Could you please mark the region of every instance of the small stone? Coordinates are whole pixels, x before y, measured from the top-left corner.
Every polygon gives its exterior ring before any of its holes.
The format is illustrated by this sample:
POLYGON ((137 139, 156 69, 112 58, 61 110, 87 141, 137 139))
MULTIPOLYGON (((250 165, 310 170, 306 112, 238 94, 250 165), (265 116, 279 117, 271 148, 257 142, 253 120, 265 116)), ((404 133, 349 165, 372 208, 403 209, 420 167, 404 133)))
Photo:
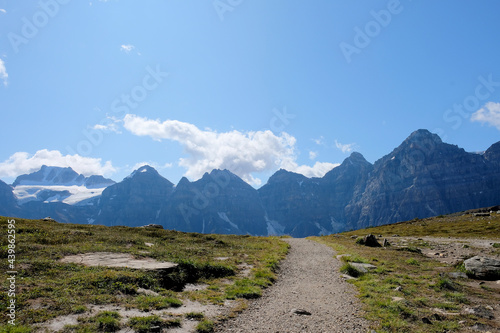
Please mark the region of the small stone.
POLYGON ((467 279, 468 277, 466 273, 460 272, 452 272, 448 273, 448 276, 453 279, 467 279))
POLYGON ((385 238, 384 237, 383 243, 383 247, 386 247, 391 246, 390 242, 385 238))
POLYGON ((400 297, 392 297, 392 301, 397 302, 404 301, 404 298, 400 297))
POLYGON ((394 291, 398 291, 398 292, 402 291, 402 286, 399 286, 395 288, 394 291))
POLYGON ((313 315, 311 313, 303 309, 292 309, 291 312, 298 315, 306 315, 308 316, 313 315))

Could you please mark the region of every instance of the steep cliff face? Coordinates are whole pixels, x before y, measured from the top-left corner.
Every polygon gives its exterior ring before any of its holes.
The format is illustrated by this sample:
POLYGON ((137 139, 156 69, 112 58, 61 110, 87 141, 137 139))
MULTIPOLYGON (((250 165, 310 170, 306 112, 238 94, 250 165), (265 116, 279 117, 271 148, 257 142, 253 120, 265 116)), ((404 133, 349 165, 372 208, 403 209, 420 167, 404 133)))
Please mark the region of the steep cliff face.
MULTIPOLYGON (((459 211, 473 207, 489 206, 500 203, 500 192, 499 188, 500 172, 497 165, 489 160, 483 155, 472 153, 468 153, 454 145, 443 143, 438 136, 425 130, 420 130, 413 133, 395 150, 375 163, 364 192, 358 200, 353 200, 350 205, 351 210, 347 216, 346 223, 354 229, 406 220, 416 217, 420 218, 459 211)), ((490 151, 489 156, 494 159, 494 151, 490 151)))
POLYGON ((210 174, 206 173, 200 180, 192 183, 184 178, 178 184, 169 200, 166 208, 160 216, 161 220, 165 222, 166 227, 170 227, 182 231, 209 233, 267 235, 267 226, 263 206, 256 190, 237 176, 226 170, 213 170, 210 174))
POLYGON ((302 175, 281 169, 274 174, 263 187, 258 190, 261 199, 267 213, 268 220, 286 233, 294 236, 306 234, 319 234, 322 230, 322 224, 328 223, 327 212, 327 208, 325 205, 325 198, 321 195, 320 180, 316 178, 308 178, 302 175))
POLYGON ((14 196, 12 187, 0 180, 0 215, 7 216, 13 216, 17 213, 17 209, 18 209, 15 196, 14 196))
POLYGON ((108 187, 103 191, 102 195, 97 202, 97 215, 95 219, 95 223, 110 225, 141 226, 146 224, 155 223, 160 223, 158 218, 162 208, 166 205, 167 201, 173 190, 173 184, 169 181, 161 176, 155 169, 149 166, 143 166, 135 171, 121 182, 108 187))
POLYGON ((323 195, 327 197, 327 204, 329 215, 331 219, 331 231, 334 232, 346 230, 346 222, 349 216, 356 213, 356 207, 352 205, 359 201, 365 191, 369 177, 373 169, 373 165, 367 161, 361 154, 354 152, 343 163, 326 174, 322 180, 323 195))

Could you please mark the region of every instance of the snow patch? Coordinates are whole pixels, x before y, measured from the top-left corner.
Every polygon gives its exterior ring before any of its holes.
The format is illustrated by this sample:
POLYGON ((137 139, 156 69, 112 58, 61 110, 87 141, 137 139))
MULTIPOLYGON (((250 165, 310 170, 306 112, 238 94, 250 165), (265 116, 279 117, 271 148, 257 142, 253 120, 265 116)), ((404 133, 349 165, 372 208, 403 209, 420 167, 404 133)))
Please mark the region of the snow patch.
POLYGON ((322 226, 317 222, 313 224, 316 226, 319 230, 320 229, 319 237, 320 236, 322 236, 331 234, 331 232, 330 232, 322 226))
POLYGON ((100 196, 105 188, 100 188, 88 189, 87 187, 74 185, 70 186, 59 185, 49 186, 18 185, 14 188, 13 192, 17 199, 19 204, 22 205, 28 202, 40 200, 38 196, 44 191, 62 192, 43 200, 46 202, 62 202, 71 205, 75 205, 85 200, 99 196, 100 196), (67 191, 69 196, 60 194, 67 191))
POLYGON ((265 220, 267 224, 267 235, 270 236, 277 236, 284 235, 285 226, 281 225, 278 221, 270 220, 266 214, 265 219, 265 220))
POLYGON ((224 212, 218 212, 219 217, 223 220, 228 223, 234 228, 238 230, 239 230, 239 227, 228 218, 226 213, 224 212))

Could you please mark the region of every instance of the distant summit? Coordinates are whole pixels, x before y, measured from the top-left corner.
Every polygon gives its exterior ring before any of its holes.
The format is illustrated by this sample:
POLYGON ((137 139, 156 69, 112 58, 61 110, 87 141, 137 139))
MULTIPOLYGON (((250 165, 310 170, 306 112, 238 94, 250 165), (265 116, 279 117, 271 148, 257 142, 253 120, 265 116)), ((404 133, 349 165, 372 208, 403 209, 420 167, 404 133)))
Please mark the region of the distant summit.
POLYGON ((40 170, 29 174, 18 176, 12 185, 14 187, 21 185, 56 186, 54 185, 71 186, 85 186, 89 188, 93 188, 106 187, 115 183, 113 180, 105 178, 101 176, 95 176, 85 177, 84 175, 76 173, 71 167, 60 167, 43 165, 40 170))
POLYGON ((60 167, 43 165, 40 170, 32 173, 18 176, 12 185, 16 197, 19 204, 23 205, 28 202, 35 201, 46 203, 55 203, 60 202, 70 204, 75 204, 84 205, 89 204, 89 199, 100 195, 105 188, 116 183, 112 180, 99 175, 93 175, 88 177, 77 173, 70 167, 60 167))

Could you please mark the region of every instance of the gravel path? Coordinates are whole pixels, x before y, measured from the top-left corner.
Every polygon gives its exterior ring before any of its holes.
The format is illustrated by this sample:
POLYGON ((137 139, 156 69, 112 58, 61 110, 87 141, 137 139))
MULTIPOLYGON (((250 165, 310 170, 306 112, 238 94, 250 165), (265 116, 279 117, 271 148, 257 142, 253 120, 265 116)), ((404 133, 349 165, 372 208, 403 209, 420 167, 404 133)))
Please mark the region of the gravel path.
POLYGON ((285 239, 292 246, 286 259, 282 262, 277 282, 265 291, 262 297, 250 303, 249 308, 237 317, 223 324, 216 332, 246 333, 251 332, 282 333, 303 332, 317 333, 354 332, 367 332, 369 324, 365 319, 360 318, 362 314, 359 301, 354 295, 356 290, 341 277, 339 272, 340 262, 334 258, 334 252, 331 248, 313 241, 302 239, 285 239), (295 314, 293 309, 299 309, 307 311, 311 314, 295 314))

